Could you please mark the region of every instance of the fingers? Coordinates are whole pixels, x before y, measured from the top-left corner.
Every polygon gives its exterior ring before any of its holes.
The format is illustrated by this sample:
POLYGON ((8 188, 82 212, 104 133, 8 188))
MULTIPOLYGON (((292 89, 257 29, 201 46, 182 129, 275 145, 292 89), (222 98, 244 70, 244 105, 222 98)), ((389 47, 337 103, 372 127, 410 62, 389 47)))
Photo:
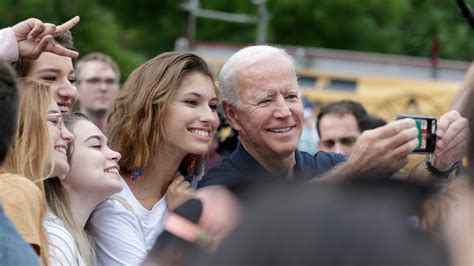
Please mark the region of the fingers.
POLYGON ((403 130, 411 128, 416 127, 416 122, 412 119, 401 119, 396 121, 389 123, 386 125, 373 130, 376 137, 380 139, 389 138, 399 134, 403 130))
POLYGON ((54 24, 50 23, 44 23, 40 20, 35 18, 31 18, 27 20, 20 22, 12 27, 18 42, 26 39, 31 40, 38 40, 48 35, 57 36, 62 34, 68 31, 77 24, 80 20, 79 16, 76 16, 68 21, 58 26, 54 24))
POLYGON ((438 122, 436 134, 438 138, 443 138, 443 137, 445 133, 448 129, 451 123, 452 123, 462 118, 458 112, 456 111, 449 111, 441 116, 438 122))
POLYGON ((180 175, 173 179, 168 188, 168 190, 175 191, 183 192, 189 189, 191 186, 190 182, 186 181, 182 175, 180 175))
MULTIPOLYGON (((402 131, 397 134, 386 140, 388 143, 388 148, 390 148, 394 149, 401 146, 405 146, 405 148, 409 149, 407 153, 409 153, 412 151, 418 146, 419 142, 418 137, 417 139, 418 133, 418 129, 415 127, 411 127, 409 128, 403 129, 402 131)), ((399 150, 403 152, 406 150, 403 148, 399 150)))
POLYGON ((71 50, 64 47, 53 42, 51 43, 53 44, 52 46, 48 46, 44 51, 46 52, 50 52, 61 56, 65 56, 73 58, 77 58, 79 55, 80 54, 76 51, 71 50))
POLYGON ((32 40, 37 39, 39 36, 44 30, 45 26, 41 21, 36 19, 32 19, 31 25, 32 27, 31 31, 28 34, 27 39, 32 40))
MULTIPOLYGON (((437 140, 436 147, 436 155, 439 156, 448 152, 449 150, 460 146, 464 148, 467 147, 467 142, 470 134, 469 130, 466 125, 465 127, 458 129, 453 129, 452 132, 448 132, 446 133, 444 138, 440 139, 437 140), (448 136, 450 135, 454 135, 452 137, 448 136)), ((462 126, 461 124, 465 124, 460 122, 458 126, 462 126)), ((457 125, 453 124, 453 127, 457 125)))
POLYGON ((57 36, 62 34, 68 31, 72 28, 80 21, 80 17, 78 16, 76 16, 74 17, 68 21, 56 27, 56 32, 55 30, 54 36, 57 36))
POLYGON ((33 48, 29 54, 28 57, 28 59, 37 59, 42 52, 53 46, 54 46, 54 41, 52 36, 50 35, 46 36, 44 36, 33 48))

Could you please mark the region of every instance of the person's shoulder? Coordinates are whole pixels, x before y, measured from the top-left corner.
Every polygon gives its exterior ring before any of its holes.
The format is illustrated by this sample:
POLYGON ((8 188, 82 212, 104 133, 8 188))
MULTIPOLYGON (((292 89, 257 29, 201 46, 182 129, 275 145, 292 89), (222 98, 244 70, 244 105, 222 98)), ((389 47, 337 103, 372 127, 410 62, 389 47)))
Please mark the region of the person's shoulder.
POLYGON ((74 238, 70 231, 66 228, 62 220, 52 213, 48 212, 43 223, 46 230, 48 234, 49 250, 49 254, 50 260, 53 265, 73 265, 76 260, 77 249, 74 238))
POLYGON ((52 213, 48 212, 44 220, 43 224, 49 236, 49 241, 57 246, 70 246, 74 244, 74 239, 71 233, 67 229, 62 220, 52 213))
POLYGON ((312 168, 317 170, 319 174, 323 173, 329 170, 335 166, 341 163, 346 161, 346 157, 344 154, 319 151, 314 155, 308 154, 310 153, 298 151, 298 157, 303 161, 302 163, 305 168, 312 168))
POLYGON ((210 169, 206 175, 205 174, 198 184, 198 188, 214 185, 220 185, 229 186, 233 184, 239 180, 244 175, 236 165, 232 159, 228 157, 224 157, 220 163, 210 169))
POLYGON ((0 175, 0 194, 3 201, 8 199, 18 201, 25 201, 29 202, 34 201, 35 203, 39 201, 42 197, 42 193, 36 184, 28 178, 21 175, 8 173, 0 175))
POLYGON ((318 151, 313 157, 315 161, 329 161, 335 165, 345 161, 347 160, 347 156, 343 154, 339 153, 326 152, 322 151, 318 151))

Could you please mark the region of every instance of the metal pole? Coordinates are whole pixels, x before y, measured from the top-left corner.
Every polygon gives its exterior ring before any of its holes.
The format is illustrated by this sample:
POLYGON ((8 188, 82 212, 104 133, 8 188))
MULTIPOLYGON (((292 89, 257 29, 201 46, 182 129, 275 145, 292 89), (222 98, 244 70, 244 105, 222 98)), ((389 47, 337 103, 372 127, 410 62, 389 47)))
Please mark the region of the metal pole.
POLYGON ((197 18, 196 13, 200 6, 200 4, 199 0, 191 0, 188 4, 189 10, 188 8, 189 14, 187 26, 187 38, 189 47, 191 47, 194 45, 196 30, 196 22, 197 18))
POLYGON ((258 6, 258 19, 257 30, 256 43, 259 44, 265 44, 266 40, 266 36, 268 25, 269 16, 266 4, 266 0, 255 0, 252 2, 258 6))

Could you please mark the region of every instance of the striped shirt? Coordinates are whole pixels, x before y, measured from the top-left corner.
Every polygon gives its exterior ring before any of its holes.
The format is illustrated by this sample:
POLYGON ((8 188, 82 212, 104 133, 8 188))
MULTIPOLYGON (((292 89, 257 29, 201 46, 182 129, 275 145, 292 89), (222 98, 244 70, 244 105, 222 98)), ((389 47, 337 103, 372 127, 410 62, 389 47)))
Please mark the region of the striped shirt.
POLYGON ((48 234, 49 239, 49 247, 50 261, 51 265, 57 265, 68 266, 72 265, 77 266, 81 266, 85 265, 85 263, 80 255, 73 237, 71 233, 67 230, 63 222, 55 215, 49 210, 44 221, 44 225, 48 234))

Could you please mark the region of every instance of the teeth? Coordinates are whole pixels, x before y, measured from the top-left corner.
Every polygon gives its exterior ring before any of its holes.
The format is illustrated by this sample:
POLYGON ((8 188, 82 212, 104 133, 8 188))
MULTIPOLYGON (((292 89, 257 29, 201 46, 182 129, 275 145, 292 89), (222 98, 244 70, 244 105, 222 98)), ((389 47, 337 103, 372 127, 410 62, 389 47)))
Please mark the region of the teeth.
POLYGON ((63 105, 59 105, 59 108, 61 112, 68 112, 69 110, 69 108, 68 107, 63 105))
POLYGON ((292 127, 286 127, 286 128, 270 129, 271 132, 278 133, 282 133, 290 131, 292 127))
POLYGON ((55 150, 61 153, 67 154, 66 153, 66 149, 63 147, 56 147, 55 150))
POLYGON ((203 136, 205 137, 209 136, 209 132, 204 130, 191 130, 192 133, 199 136, 203 136))
POLYGON ((119 170, 116 168, 112 168, 104 170, 106 173, 114 173, 119 174, 119 170))

